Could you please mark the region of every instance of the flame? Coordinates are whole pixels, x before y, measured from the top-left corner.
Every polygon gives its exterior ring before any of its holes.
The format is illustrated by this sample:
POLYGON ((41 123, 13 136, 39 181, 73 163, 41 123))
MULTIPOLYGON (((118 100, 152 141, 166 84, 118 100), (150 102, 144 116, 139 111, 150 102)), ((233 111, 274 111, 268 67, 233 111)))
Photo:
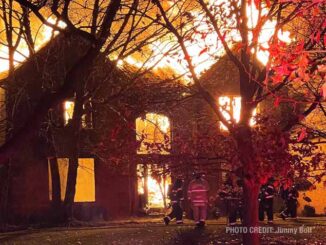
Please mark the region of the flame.
MULTIPOLYGON (((198 36, 195 41, 186 40, 185 43, 195 69, 195 73, 199 75, 213 65, 216 61, 214 57, 224 55, 225 53, 221 43, 218 39, 217 34, 213 31, 208 31, 209 27, 204 19, 204 15, 196 11, 192 11, 191 13, 194 18, 194 22, 193 26, 198 26, 197 30, 208 33, 204 39, 198 36)), ((172 55, 169 51, 174 47, 169 37, 167 40, 162 40, 154 42, 150 47, 153 52, 152 58, 147 61, 144 67, 148 68, 157 63, 154 69, 161 68, 168 68, 174 70, 178 75, 187 74, 184 78, 188 83, 191 77, 188 69, 188 65, 181 50, 176 52, 172 55)), ((269 59, 269 52, 265 50, 269 47, 268 42, 274 33, 276 25, 276 21, 267 20, 263 27, 258 39, 258 43, 262 46, 257 49, 257 57, 265 66, 269 59)), ((251 29, 257 25, 259 16, 258 11, 254 4, 252 4, 247 7, 248 27, 251 29)), ((292 41, 290 37, 290 32, 284 32, 280 30, 278 33, 278 38, 284 42, 289 43, 292 41)), ((232 37, 233 41, 242 41, 237 30, 233 30, 228 34, 232 37)), ((126 62, 140 67, 139 63, 134 59, 127 58, 126 62)), ((178 13, 177 5, 169 10, 169 14, 173 15, 178 13)), ((210 3, 215 4, 225 2, 225 0, 210 0, 210 3)), ((268 9, 264 8, 261 15, 267 14, 268 9)), ((172 7, 173 1, 168 2, 172 7)), ((249 37, 252 41, 252 32, 249 37)), ((232 44, 228 45, 232 48, 232 44)))
MULTIPOLYGON (((212 56, 220 56, 224 54, 224 51, 214 31, 209 32, 207 23, 203 19, 203 15, 197 11, 192 11, 191 13, 194 18, 194 25, 198 27, 198 31, 207 32, 207 36, 203 39, 197 37, 195 42, 187 40, 185 44, 192 59, 196 74, 199 75, 217 61, 212 56), (206 48, 207 52, 201 52, 206 48)), ((184 78, 189 81, 191 77, 188 70, 188 65, 181 50, 177 51, 174 55, 169 54, 173 44, 170 43, 170 39, 164 41, 155 41, 150 47, 153 52, 152 57, 144 64, 131 56, 128 57, 122 61, 118 60, 118 65, 121 65, 126 62, 139 68, 149 68, 157 64, 154 69, 163 68, 168 68, 173 70, 178 74, 188 74, 184 78)), ((259 37, 258 41, 263 48, 258 50, 257 55, 258 59, 264 64, 267 64, 269 57, 269 52, 265 50, 268 46, 268 41, 273 34, 277 22, 268 20, 263 27, 261 35, 259 37)), ((53 37, 59 33, 51 28, 51 27, 44 25, 40 28, 40 36, 36 38, 36 50, 38 50, 53 37)), ((258 11, 253 3, 247 7, 248 27, 252 28, 256 26, 258 22, 258 11)), ((18 48, 19 52, 15 52, 14 57, 15 65, 24 62, 29 53, 26 43, 22 42, 21 43, 18 48)), ((279 39, 287 43, 291 42, 290 33, 279 31, 278 34, 279 39)), ((55 18, 51 17, 47 21, 60 27, 65 28, 66 24, 60 20, 57 24, 55 18)), ((3 45, 0 49, 0 56, 4 58, 8 58, 8 49, 3 45)), ((0 72, 7 71, 9 67, 8 62, 0 62, 0 72)), ((240 40, 239 35, 236 31, 230 32, 230 34, 234 40, 240 40)), ((176 6, 170 9, 171 12, 177 14, 178 10, 176 6)), ((210 0, 210 3, 221 3, 226 1, 224 0, 220 0, 216 1, 210 0)), ((266 14, 268 10, 267 9, 263 9, 262 15, 266 14)), ((172 7, 173 1, 167 3, 172 7)))
MULTIPOLYGON (((7 60, 5 61, 1 61, 0 64, 0 73, 3 72, 5 72, 9 70, 9 55, 8 48, 4 45, 3 44, 0 48, 0 54, 1 60, 7 60)), ((29 55, 29 51, 26 45, 24 45, 20 44, 18 48, 19 50, 19 52, 14 52, 14 57, 13 55, 14 61, 14 65, 17 65, 23 62, 29 55)))
MULTIPOLYGON (((165 181, 162 179, 159 184, 158 181, 151 176, 151 166, 148 166, 149 168, 147 179, 148 197, 148 207, 151 208, 163 208, 164 206, 164 199, 166 199, 167 198, 168 188, 171 183, 171 177, 166 175, 165 180, 165 181)), ((138 180, 138 194, 144 194, 144 190, 145 178, 142 173, 138 180)), ((138 173, 142 172, 142 165, 138 165, 137 167, 138 169, 138 173)))
POLYGON ((160 144, 164 144, 167 148, 169 144, 170 146, 170 142, 166 142, 166 136, 171 140, 171 136, 170 123, 169 118, 163 115, 158 114, 154 113, 147 113, 144 119, 140 117, 136 119, 136 130, 137 140, 142 140, 141 144, 138 150, 137 149, 138 154, 147 154, 155 152, 161 154, 170 154, 166 149, 160 149, 154 146, 149 148, 146 145, 146 143, 153 144, 153 143, 160 144), (144 140, 141 136, 145 136, 144 140))
POLYGON ((157 123, 160 129, 163 133, 168 133, 168 131, 170 128, 170 123, 168 118, 166 117, 159 117, 157 121, 157 123))
MULTIPOLYGON (((55 36, 58 34, 58 31, 54 31, 51 27, 44 25, 42 25, 36 37, 35 38, 36 42, 35 43, 35 50, 37 51, 42 47, 55 36)), ((22 39, 19 44, 15 53, 14 51, 14 65, 16 66, 20 64, 26 60, 30 55, 28 47, 26 43, 22 39)), ((1 57, 5 60, 9 60, 9 54, 8 49, 5 45, 1 45, 3 46, 0 46, 0 57, 1 57)), ((50 17, 47 21, 52 24, 54 24, 58 26, 58 27, 65 28, 66 26, 65 22, 60 21, 56 24, 56 19, 52 17, 50 17)), ((9 69, 9 61, 7 62, 0 62, 0 73, 3 72, 7 72, 9 69)))
MULTIPOLYGON (((164 207, 164 203, 163 196, 161 192, 163 189, 165 194, 167 193, 168 189, 168 186, 165 182, 165 185, 163 183, 159 184, 158 185, 157 181, 150 176, 149 175, 147 185, 148 183, 148 198, 149 206, 152 207, 164 207), (164 191, 164 186, 165 186, 165 190, 164 191)), ((166 194, 165 196, 166 199, 166 194)))
POLYGON ((255 108, 252 114, 252 118, 250 120, 249 125, 252 127, 256 125, 256 118, 257 112, 257 108, 255 108))
POLYGON ((162 131, 163 133, 167 133, 169 128, 170 128, 170 123, 168 117, 154 113, 147 113, 146 116, 146 120, 148 121, 155 126, 157 126, 161 132, 162 131))
MULTIPOLYGON (((261 31, 258 38, 258 45, 257 57, 260 62, 265 65, 268 63, 269 57, 269 52, 265 50, 269 48, 269 44, 268 43, 275 31, 276 26, 277 22, 274 20, 267 20, 261 28, 261 31)), ((250 4, 252 5, 248 5, 247 11, 248 21, 248 28, 250 29, 254 29, 257 25, 260 20, 258 20, 259 12, 254 3, 250 4)), ((286 31, 279 30, 277 34, 278 39, 286 43, 290 43, 292 40, 290 37, 290 32, 286 31)), ((268 9, 263 7, 262 11, 261 16, 267 15, 268 11, 268 9)), ((253 37, 252 32, 249 32, 249 42, 251 42, 253 37)), ((235 35, 235 37, 239 37, 239 35, 235 35)), ((252 52, 254 52, 253 49, 252 52)))
POLYGON ((70 119, 71 120, 73 118, 73 114, 74 108, 75 103, 72 101, 65 101, 64 104, 64 115, 65 125, 67 125, 70 119))
MULTIPOLYGON (((218 102, 220 107, 220 110, 222 114, 227 121, 230 121, 232 114, 232 118, 237 124, 240 120, 241 106, 241 97, 239 96, 222 96, 218 98, 218 102)), ((250 126, 252 127, 256 124, 255 117, 257 113, 257 109, 254 109, 252 117, 250 120, 250 126)), ((227 131, 228 130, 226 126, 221 122, 220 121, 220 126, 221 130, 227 131)))

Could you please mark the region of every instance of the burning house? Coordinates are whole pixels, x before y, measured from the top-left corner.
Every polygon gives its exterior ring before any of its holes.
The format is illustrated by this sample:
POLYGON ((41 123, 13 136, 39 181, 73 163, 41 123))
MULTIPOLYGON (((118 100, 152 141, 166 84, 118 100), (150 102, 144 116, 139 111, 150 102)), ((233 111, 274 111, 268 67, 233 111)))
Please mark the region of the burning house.
MULTIPOLYGON (((169 184, 176 176, 181 175, 189 182, 193 171, 200 170, 206 172, 211 186, 210 195, 214 196, 228 169, 226 165, 231 161, 233 152, 225 150, 233 143, 227 140, 225 128, 216 118, 209 107, 195 92, 191 85, 186 85, 171 76, 158 75, 152 72, 140 75, 136 68, 128 65, 120 67, 103 57, 99 57, 95 63, 84 88, 82 102, 78 100, 73 88, 68 90, 52 108, 43 122, 39 130, 29 132, 29 143, 17 144, 20 154, 15 155, 6 166, 0 168, 1 209, 10 223, 24 223, 48 220, 66 199, 67 189, 71 178, 75 178, 74 216, 81 220, 101 219, 105 220, 147 212, 148 210, 157 211, 167 206, 167 192, 169 184), (82 103, 77 138, 73 129, 75 108, 77 103, 82 103), (76 175, 72 177, 69 173, 73 158, 77 158, 76 175)), ((48 96, 59 91, 67 72, 83 54, 82 50, 89 44, 72 37, 63 43, 59 36, 16 70, 14 79, 7 83, 7 139, 27 126, 23 122, 33 122, 30 118, 36 110, 43 109, 35 107, 41 98, 42 92, 47 91, 48 96), (45 67, 44 59, 51 59, 45 67), (46 79, 38 78, 46 75, 46 79)), ((216 91, 215 96, 223 113, 237 121, 240 115, 240 102, 237 71, 230 60, 224 57, 201 77, 204 85, 209 91, 216 91)))
MULTIPOLYGON (((212 115, 209 108, 192 90, 191 86, 186 86, 176 79, 157 75, 151 72, 137 78, 135 67, 126 66, 119 68, 101 56, 96 62, 92 73, 88 78, 80 124, 78 142, 78 166, 76 176, 74 203, 74 211, 77 218, 88 220, 92 218, 107 219, 135 214, 148 209, 159 210, 167 206, 167 189, 175 175, 182 175, 188 180, 194 170, 204 168, 211 173, 207 176, 211 181, 213 194, 222 178, 223 157, 212 150, 218 142, 213 140, 223 128, 212 115)), ((6 166, 1 168, 2 179, 7 181, 1 187, 2 210, 6 211, 8 222, 21 223, 46 220, 55 203, 64 202, 69 178, 69 166, 76 141, 71 128, 76 100, 75 93, 71 89, 49 112, 38 131, 29 132, 29 144, 18 145, 21 154, 14 156, 6 166)), ((63 82, 65 73, 74 63, 88 44, 73 38, 63 43, 59 36, 15 71, 15 78, 7 83, 7 102, 6 106, 7 118, 7 140, 13 134, 27 127, 23 122, 29 121, 29 117, 39 108, 35 107, 40 100, 41 92, 56 93, 63 82), (50 67, 44 65, 43 60, 51 58, 50 67), (42 75, 49 79, 37 79, 42 75)), ((223 104, 227 104, 236 112, 236 103, 223 100, 223 104)))

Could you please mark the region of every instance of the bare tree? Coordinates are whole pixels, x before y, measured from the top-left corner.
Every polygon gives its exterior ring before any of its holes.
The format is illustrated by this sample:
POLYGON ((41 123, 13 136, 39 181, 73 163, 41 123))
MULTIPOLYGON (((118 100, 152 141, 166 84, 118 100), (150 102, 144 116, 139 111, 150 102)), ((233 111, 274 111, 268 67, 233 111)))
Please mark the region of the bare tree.
MULTIPOLYGON (((164 4, 160 1, 153 1, 159 11, 160 17, 158 21, 171 32, 183 53, 183 58, 187 63, 187 68, 197 90, 205 101, 210 105, 218 118, 228 129, 237 146, 240 175, 244 181, 244 225, 248 227, 257 226, 258 207, 257 196, 262 175, 259 170, 262 166, 261 159, 263 152, 256 151, 254 141, 254 131, 250 126, 250 120, 254 109, 269 96, 274 97, 278 106, 279 100, 285 102, 289 98, 282 98, 281 91, 289 88, 289 84, 297 85, 299 80, 306 76, 308 80, 317 80, 317 85, 313 92, 306 95, 304 101, 297 100, 292 94, 292 102, 305 103, 305 110, 299 112, 282 130, 288 131, 299 122, 301 118, 305 117, 319 105, 322 97, 318 92, 322 83, 322 74, 318 71, 317 66, 322 61, 325 54, 318 51, 325 46, 321 40, 325 33, 321 28, 323 24, 322 3, 315 3, 311 1, 296 2, 268 1, 223 1, 216 3, 199 0, 197 1, 180 1, 169 4, 164 4), (195 70, 194 59, 190 54, 193 40, 200 34, 205 38, 210 32, 214 32, 217 46, 221 44, 226 54, 236 67, 239 73, 239 84, 241 99, 241 115, 238 124, 233 120, 227 120, 222 114, 216 99, 211 93, 204 88, 198 75, 195 70), (303 20, 299 16, 300 11, 306 11, 310 14, 306 19, 311 25, 303 29, 311 35, 318 35, 318 39, 300 38, 292 45, 287 45, 278 39, 278 33, 290 24, 294 26, 303 20), (259 42, 259 37, 264 34, 264 26, 268 20, 274 20, 276 23, 267 49, 270 53, 269 61, 264 67, 259 63, 256 55, 258 51, 264 48, 259 42), (203 31, 196 29, 194 14, 195 10, 199 14, 202 22, 208 27, 203 31), (255 7, 258 18, 255 24, 248 13, 255 7), (300 60, 296 57, 289 57, 284 53, 297 49, 300 60), (175 18, 176 14, 179 18, 176 22, 175 18), (313 10, 320 14, 314 15, 313 10), (316 78, 314 71, 319 74, 316 78), (231 49, 231 41, 234 45, 231 49), (310 51, 313 55, 307 55, 310 51), (311 19, 315 20, 313 25, 311 19), (187 21, 192 24, 187 25, 187 21)), ((244 244, 259 244, 259 238, 257 234, 244 234, 244 244)), ((200 54, 209 51, 207 45, 200 54)), ((283 163, 275 162, 275 165, 283 163)), ((271 175, 272 171, 266 174, 271 175)))

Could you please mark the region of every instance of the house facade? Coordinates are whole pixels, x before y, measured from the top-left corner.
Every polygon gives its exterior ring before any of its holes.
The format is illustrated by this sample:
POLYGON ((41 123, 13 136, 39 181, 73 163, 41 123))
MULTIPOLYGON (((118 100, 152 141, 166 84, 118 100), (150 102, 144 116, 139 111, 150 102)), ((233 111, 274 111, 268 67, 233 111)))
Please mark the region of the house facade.
MULTIPOLYGON (((83 220, 99 219, 104 220, 161 210, 167 206, 167 187, 176 176, 183 176, 187 183, 192 177, 193 171, 205 171, 211 184, 211 197, 215 196, 217 188, 221 184, 223 159, 213 150, 222 127, 212 114, 208 105, 192 92, 190 87, 172 79, 159 77, 152 72, 135 80, 133 68, 117 68, 104 58, 99 57, 88 79, 88 91, 92 91, 92 95, 85 102, 79 133, 79 147, 74 210, 76 217, 83 220), (127 90, 117 96, 120 90, 127 90)), ((1 171, 7 185, 2 185, 1 196, 2 209, 6 211, 6 219, 11 223, 26 223, 47 220, 53 209, 53 200, 59 196, 64 201, 71 149, 74 144, 70 124, 76 99, 73 93, 50 110, 39 132, 30 136, 28 141, 1 171)), ((27 63, 18 68, 14 86, 9 87, 15 92, 21 87, 25 88, 23 96, 14 93, 15 97, 10 97, 7 110, 12 112, 8 135, 19 129, 34 110, 41 93, 45 89, 56 91, 65 78, 62 73, 74 64, 74 59, 83 55, 77 51, 88 45, 76 39, 63 43, 58 36, 55 41, 41 50, 27 63), (37 75, 48 70, 52 71, 46 84, 41 85, 37 75), (52 69, 46 67, 36 68, 40 64, 45 64, 44 60, 53 56, 56 51, 52 69), (65 55, 70 52, 75 52, 75 57, 65 62, 65 55), (32 77, 24 77, 25 72, 31 73, 32 77)))
MULTIPOLYGON (((214 198, 228 170, 230 152, 224 152, 227 132, 206 103, 195 93, 191 86, 186 86, 180 81, 170 78, 161 77, 152 72, 138 77, 132 67, 117 67, 103 57, 99 57, 89 75, 85 94, 90 94, 84 101, 79 133, 78 167, 76 181, 76 192, 74 202, 74 216, 82 220, 106 220, 151 212, 161 212, 167 205, 167 195, 168 187, 175 177, 182 176, 185 180, 185 186, 189 182, 194 171, 204 171, 210 184, 210 197, 214 198)), ((72 92, 50 110, 39 132, 29 136, 28 140, 1 170, 1 208, 6 214, 6 219, 11 223, 25 223, 47 221, 53 210, 53 199, 58 198, 64 200, 72 148, 75 144, 70 122, 73 117, 76 96, 72 92)), ((23 126, 35 108, 43 90, 56 91, 63 82, 64 72, 70 68, 88 44, 77 39, 62 43, 59 36, 54 42, 38 52, 32 60, 17 69, 16 85, 13 89, 25 88, 24 93, 13 93, 16 97, 9 99, 7 112, 11 110, 9 135, 23 126), (39 66, 49 57, 53 58, 52 68, 39 66), (46 84, 40 84, 39 74, 47 74, 49 78, 46 84), (27 73, 34 76, 27 78, 22 75, 27 73), (67 54, 73 58, 66 59, 67 54), (48 74, 48 70, 54 74, 48 74)), ((229 60, 224 57, 202 76, 204 86, 213 93, 223 112, 230 111, 230 115, 235 119, 239 118, 240 104, 237 70, 229 60)))

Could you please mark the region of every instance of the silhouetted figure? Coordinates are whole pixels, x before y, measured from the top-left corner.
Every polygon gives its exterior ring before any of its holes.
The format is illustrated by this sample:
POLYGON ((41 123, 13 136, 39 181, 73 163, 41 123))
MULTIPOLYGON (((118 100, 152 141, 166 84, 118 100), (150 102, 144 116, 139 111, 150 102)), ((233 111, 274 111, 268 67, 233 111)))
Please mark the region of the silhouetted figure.
POLYGON ((165 217, 164 220, 164 221, 167 226, 172 219, 176 218, 176 223, 178 224, 182 224, 183 222, 183 214, 182 203, 184 199, 183 194, 183 183, 182 179, 178 178, 177 178, 168 194, 171 201, 172 206, 172 210, 170 214, 165 217))
POLYGON ((297 216, 297 209, 298 203, 297 198, 298 200, 299 195, 298 191, 295 185, 288 187, 284 185, 282 185, 280 190, 280 194, 283 199, 284 199, 286 207, 281 213, 281 216, 284 221, 287 217, 296 218, 297 216))
POLYGON ((235 184, 234 181, 230 176, 225 182, 223 185, 222 189, 220 190, 218 194, 222 202, 223 201, 224 202, 227 215, 228 215, 228 219, 229 225, 236 225, 237 218, 240 218, 241 222, 242 220, 243 198, 243 187, 242 182, 241 180, 237 180, 235 184))
POLYGON ((260 189, 259 198, 258 196, 259 206, 259 219, 260 221, 264 221, 265 212, 266 212, 268 221, 268 223, 273 223, 273 203, 275 191, 275 188, 273 184, 274 183, 274 179, 270 177, 266 184, 262 185, 260 189))

